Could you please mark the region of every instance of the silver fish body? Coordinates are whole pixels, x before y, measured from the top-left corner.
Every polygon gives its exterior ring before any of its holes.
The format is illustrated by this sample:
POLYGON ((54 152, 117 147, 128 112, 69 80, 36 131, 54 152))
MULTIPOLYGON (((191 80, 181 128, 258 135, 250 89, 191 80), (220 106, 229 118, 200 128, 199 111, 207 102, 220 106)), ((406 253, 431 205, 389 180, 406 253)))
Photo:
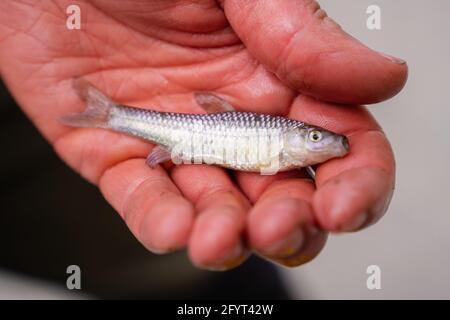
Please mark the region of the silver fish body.
POLYGON ((306 128, 303 123, 286 118, 247 112, 228 112, 209 114, 187 114, 158 112, 126 107, 113 107, 108 123, 108 128, 144 138, 167 148, 176 157, 184 163, 208 163, 245 171, 257 171, 279 165, 279 171, 304 166, 304 162, 299 159, 294 159, 284 152, 285 135, 294 128, 306 128))
MULTIPOLYGON (((313 165, 335 157, 344 156, 348 151, 348 143, 345 137, 305 123, 283 117, 257 113, 232 111, 207 114, 186 114, 154 111, 118 105, 89 84, 84 83, 82 87, 78 86, 79 93, 88 104, 86 111, 80 114, 64 117, 63 122, 73 126, 106 128, 142 138, 157 144, 170 155, 171 159, 177 164, 184 163, 206 163, 243 171, 259 172, 268 174, 313 165), (313 136, 316 141, 312 141, 313 136)), ((156 156, 157 162, 168 159, 156 156)))

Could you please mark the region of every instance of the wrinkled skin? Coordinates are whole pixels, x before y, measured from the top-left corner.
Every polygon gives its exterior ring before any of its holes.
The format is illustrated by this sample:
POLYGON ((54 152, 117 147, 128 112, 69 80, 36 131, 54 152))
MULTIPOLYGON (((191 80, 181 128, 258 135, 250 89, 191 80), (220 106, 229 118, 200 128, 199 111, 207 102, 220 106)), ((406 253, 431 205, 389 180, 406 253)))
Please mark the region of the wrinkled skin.
POLYGON ((80 1, 82 20, 81 30, 67 30, 65 9, 71 2, 61 0, 47 1, 17 1, 5 0, 0 2, 0 69, 3 79, 23 110, 53 146, 62 159, 85 178, 98 186, 106 199, 119 213, 138 240, 152 252, 163 253, 187 246, 191 261, 199 267, 221 270, 237 266, 253 251, 273 261, 289 266, 297 266, 314 258, 325 244, 327 231, 342 232, 359 230, 373 223, 386 211, 394 185, 394 159, 389 143, 379 126, 364 107, 348 106, 381 101, 395 95, 404 85, 407 75, 406 64, 373 51, 349 36, 312 1, 302 0, 226 1, 198 0, 180 0, 80 1), (351 151, 348 156, 318 166, 316 186, 301 172, 288 172, 272 176, 235 172, 230 174, 220 168, 202 165, 146 167, 144 159, 153 146, 138 139, 99 129, 76 129, 63 126, 56 120, 60 116, 82 110, 83 106, 71 89, 71 79, 83 76, 121 103, 169 111, 200 112, 193 98, 193 91, 212 91, 234 104, 238 109, 289 116, 349 136, 351 151))

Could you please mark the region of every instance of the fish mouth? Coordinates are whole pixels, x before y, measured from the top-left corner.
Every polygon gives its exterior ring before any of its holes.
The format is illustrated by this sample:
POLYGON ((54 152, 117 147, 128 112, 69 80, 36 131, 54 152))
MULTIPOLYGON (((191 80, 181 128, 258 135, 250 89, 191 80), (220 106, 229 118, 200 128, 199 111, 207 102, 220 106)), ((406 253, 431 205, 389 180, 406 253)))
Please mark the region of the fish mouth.
POLYGON ((339 153, 338 157, 343 157, 349 153, 350 147, 348 139, 346 136, 341 136, 340 142, 340 146, 338 147, 339 151, 339 153))
POLYGON ((342 136, 341 139, 342 146, 344 147, 345 153, 349 153, 348 152, 350 148, 348 138, 346 136, 342 136))

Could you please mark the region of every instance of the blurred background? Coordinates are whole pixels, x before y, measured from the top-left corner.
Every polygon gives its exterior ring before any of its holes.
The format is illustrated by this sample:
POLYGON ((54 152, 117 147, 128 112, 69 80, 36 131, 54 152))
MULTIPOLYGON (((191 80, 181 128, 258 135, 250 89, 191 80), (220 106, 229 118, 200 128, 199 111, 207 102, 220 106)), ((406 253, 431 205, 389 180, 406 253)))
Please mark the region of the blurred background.
POLYGON ((450 0, 357 0, 320 0, 320 4, 345 30, 371 47, 406 60, 409 66, 409 80, 403 91, 396 97, 386 102, 372 106, 371 110, 383 127, 390 140, 396 155, 397 167, 397 181, 395 194, 386 216, 368 230, 356 234, 331 236, 325 248, 316 260, 300 268, 283 272, 296 291, 310 298, 332 299, 336 298, 389 299, 450 299, 450 124, 450 0), (368 290, 366 286, 366 270, 369 265, 378 265, 381 270, 381 290, 368 290), (381 30, 369 30, 366 26, 366 10, 369 5, 378 5, 381 10, 381 30))
POLYGON ((0 299, 23 298, 43 299, 50 298, 66 299, 75 298, 269 298, 321 299, 450 299, 450 209, 446 201, 450 199, 450 44, 450 2, 446 0, 358 0, 319 0, 322 7, 351 34, 375 49, 405 59, 410 67, 409 81, 404 89, 395 99, 370 107, 391 140, 397 161, 397 186, 389 211, 379 223, 360 233, 331 236, 321 255, 305 266, 293 269, 275 267, 257 258, 253 258, 241 267, 227 273, 215 273, 193 269, 183 252, 164 256, 156 256, 149 253, 132 237, 118 216, 104 201, 97 189, 80 178, 61 162, 17 107, 5 88, 0 86, 0 146, 3 150, 0 165, 0 299), (69 291, 66 287, 66 268, 74 263, 82 269, 82 290, 69 291), (381 30, 368 30, 366 8, 375 4, 381 8, 381 30), (381 290, 368 290, 366 268, 375 264, 381 269, 381 290))

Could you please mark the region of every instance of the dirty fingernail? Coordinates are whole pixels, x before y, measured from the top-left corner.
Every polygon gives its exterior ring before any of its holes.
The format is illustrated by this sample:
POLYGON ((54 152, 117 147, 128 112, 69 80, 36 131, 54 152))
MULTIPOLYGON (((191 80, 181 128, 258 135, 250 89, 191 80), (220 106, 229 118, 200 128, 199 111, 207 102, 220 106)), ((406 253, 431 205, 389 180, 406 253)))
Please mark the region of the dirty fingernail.
POLYGON ((224 271, 232 269, 240 265, 247 259, 249 255, 249 250, 245 249, 241 242, 235 246, 233 250, 232 250, 219 262, 213 265, 204 266, 201 268, 213 271, 224 271))
POLYGON ((305 235, 303 245, 294 253, 290 255, 283 257, 272 259, 272 261, 282 266, 291 268, 299 266, 304 264, 314 259, 320 251, 324 245, 327 237, 327 234, 320 230, 316 228, 311 228, 308 226, 303 227, 303 231, 305 235))
POLYGON ((286 237, 264 249, 261 253, 269 257, 278 258, 282 258, 286 257, 291 256, 297 252, 303 247, 305 240, 305 232, 300 228, 298 228, 292 232, 286 237))

